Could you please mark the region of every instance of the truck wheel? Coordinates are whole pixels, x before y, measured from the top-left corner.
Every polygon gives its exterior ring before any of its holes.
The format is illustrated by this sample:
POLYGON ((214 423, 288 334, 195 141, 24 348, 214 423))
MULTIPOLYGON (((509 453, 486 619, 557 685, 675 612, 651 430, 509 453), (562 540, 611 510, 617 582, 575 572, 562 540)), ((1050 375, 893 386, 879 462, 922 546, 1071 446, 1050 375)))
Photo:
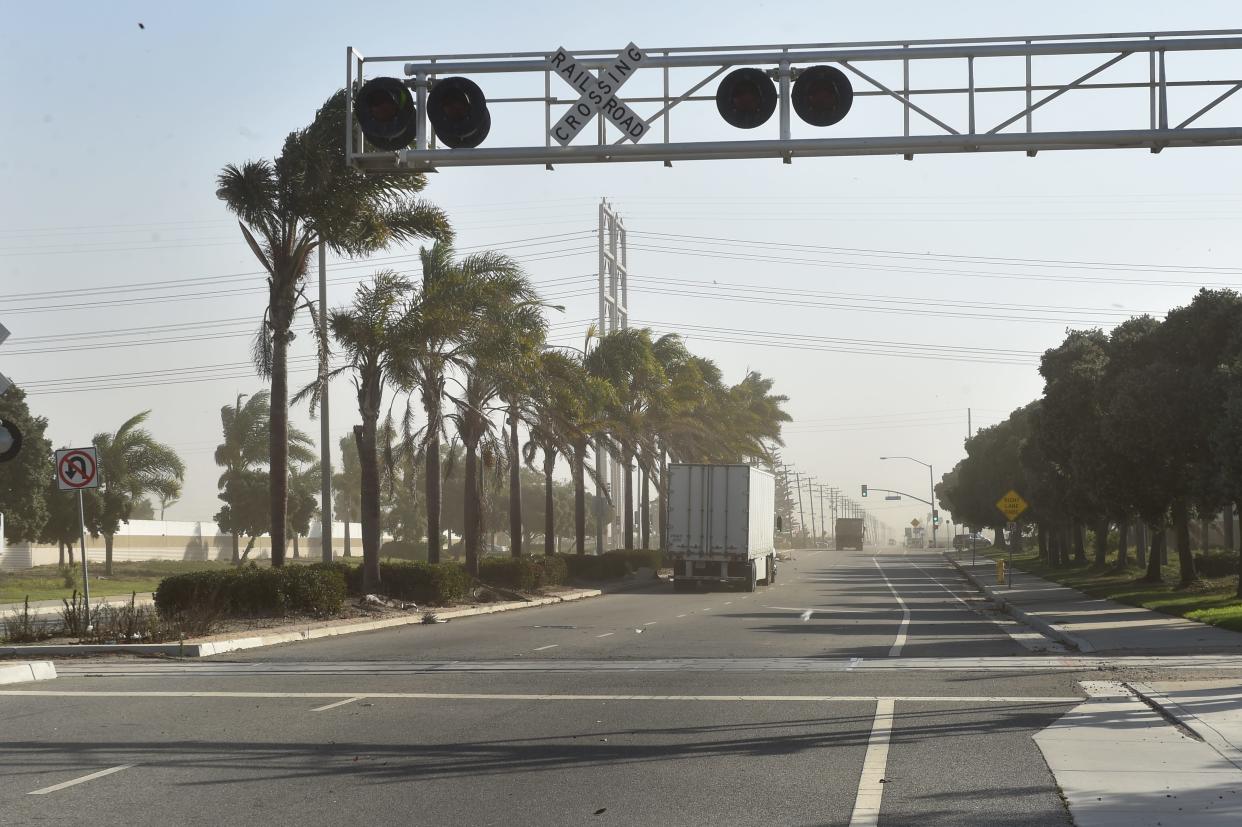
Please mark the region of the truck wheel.
POLYGON ((752 560, 749 565, 749 575, 747 583, 747 592, 755 592, 757 588, 757 567, 754 561, 752 560))

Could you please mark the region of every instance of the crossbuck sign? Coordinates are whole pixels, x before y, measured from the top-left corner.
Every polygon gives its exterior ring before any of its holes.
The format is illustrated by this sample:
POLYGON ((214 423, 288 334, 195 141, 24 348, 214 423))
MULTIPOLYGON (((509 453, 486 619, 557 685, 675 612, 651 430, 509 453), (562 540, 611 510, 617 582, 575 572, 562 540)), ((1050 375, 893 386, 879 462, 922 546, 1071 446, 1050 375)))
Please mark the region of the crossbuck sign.
POLYGON ((548 68, 580 92, 581 97, 550 130, 550 137, 563 147, 567 145, 598 113, 636 143, 648 132, 649 124, 617 97, 616 93, 646 59, 646 55, 632 42, 609 64, 595 75, 561 46, 547 61, 548 68))

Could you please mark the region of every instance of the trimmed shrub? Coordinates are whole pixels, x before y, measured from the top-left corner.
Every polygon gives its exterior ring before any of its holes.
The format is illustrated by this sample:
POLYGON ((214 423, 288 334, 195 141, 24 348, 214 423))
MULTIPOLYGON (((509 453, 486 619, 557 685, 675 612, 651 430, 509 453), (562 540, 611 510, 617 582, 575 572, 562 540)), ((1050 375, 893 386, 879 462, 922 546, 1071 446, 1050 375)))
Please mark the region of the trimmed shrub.
POLYGON ((1222 549, 1217 549, 1195 554, 1195 564, 1198 574, 1205 577, 1221 577, 1233 575, 1238 573, 1239 557, 1238 553, 1222 549))
POLYGON ((574 579, 591 580, 595 581, 619 579, 641 568, 659 569, 663 564, 662 553, 658 550, 613 550, 600 555, 559 555, 558 559, 563 560, 567 568, 568 575, 574 579))
POLYGON ((544 586, 561 585, 567 580, 568 570, 563 557, 493 557, 485 558, 480 561, 480 580, 487 583, 520 591, 532 591, 544 586))
POLYGON ((418 543, 394 540, 383 543, 380 549, 380 559, 395 559, 426 562, 428 554, 426 543, 418 543))
POLYGON ((239 569, 202 571, 170 576, 161 581, 154 594, 154 603, 162 616, 171 617, 186 614, 216 616, 278 616, 289 614, 330 615, 338 612, 346 596, 345 576, 337 567, 319 565, 309 566, 293 565, 280 568, 259 568, 253 564, 239 569))
MULTIPOLYGON (((472 579, 463 567, 455 563, 430 564, 425 562, 381 563, 381 593, 387 596, 416 603, 443 606, 465 598, 473 586, 472 579)), ((357 585, 361 586, 360 567, 357 585)))

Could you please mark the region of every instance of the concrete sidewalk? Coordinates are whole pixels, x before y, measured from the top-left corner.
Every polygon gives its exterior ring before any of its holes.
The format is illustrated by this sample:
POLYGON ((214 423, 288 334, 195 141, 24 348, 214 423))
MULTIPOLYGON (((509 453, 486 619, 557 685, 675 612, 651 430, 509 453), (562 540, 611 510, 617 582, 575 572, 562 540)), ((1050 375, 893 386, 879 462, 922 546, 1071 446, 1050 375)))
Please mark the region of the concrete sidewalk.
POLYGON ((1006 611, 1022 621, 1082 652, 1137 653, 1157 654, 1242 653, 1242 634, 1145 609, 1087 595, 1069 587, 1013 569, 1011 586, 996 584, 996 561, 980 554, 972 566, 970 554, 945 552, 946 557, 982 591, 1006 611))

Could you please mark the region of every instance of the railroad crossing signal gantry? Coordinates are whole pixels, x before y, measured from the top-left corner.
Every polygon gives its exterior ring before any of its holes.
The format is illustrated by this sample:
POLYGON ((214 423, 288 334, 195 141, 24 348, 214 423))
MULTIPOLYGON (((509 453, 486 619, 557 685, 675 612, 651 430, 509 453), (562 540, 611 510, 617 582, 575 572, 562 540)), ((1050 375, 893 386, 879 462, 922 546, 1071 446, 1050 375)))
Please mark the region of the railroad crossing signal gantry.
POLYGON ((622 46, 595 50, 565 49, 551 41, 545 51, 365 57, 352 47, 347 52, 346 156, 349 163, 364 170, 418 172, 442 167, 684 160, 871 155, 1023 151, 1030 155, 1051 150, 1242 145, 1242 49, 1242 29, 950 39, 706 47, 622 46), (594 104, 590 94, 624 79, 624 100, 594 104), (554 133, 576 106, 590 111, 579 131, 554 133), (572 60, 578 81, 556 74, 572 60), (682 117, 692 106, 706 111, 706 117, 682 117), (378 138, 364 142, 362 119, 378 138), (1195 54, 1215 55, 1206 63, 1195 54), (629 69, 618 74, 618 59, 629 69))

